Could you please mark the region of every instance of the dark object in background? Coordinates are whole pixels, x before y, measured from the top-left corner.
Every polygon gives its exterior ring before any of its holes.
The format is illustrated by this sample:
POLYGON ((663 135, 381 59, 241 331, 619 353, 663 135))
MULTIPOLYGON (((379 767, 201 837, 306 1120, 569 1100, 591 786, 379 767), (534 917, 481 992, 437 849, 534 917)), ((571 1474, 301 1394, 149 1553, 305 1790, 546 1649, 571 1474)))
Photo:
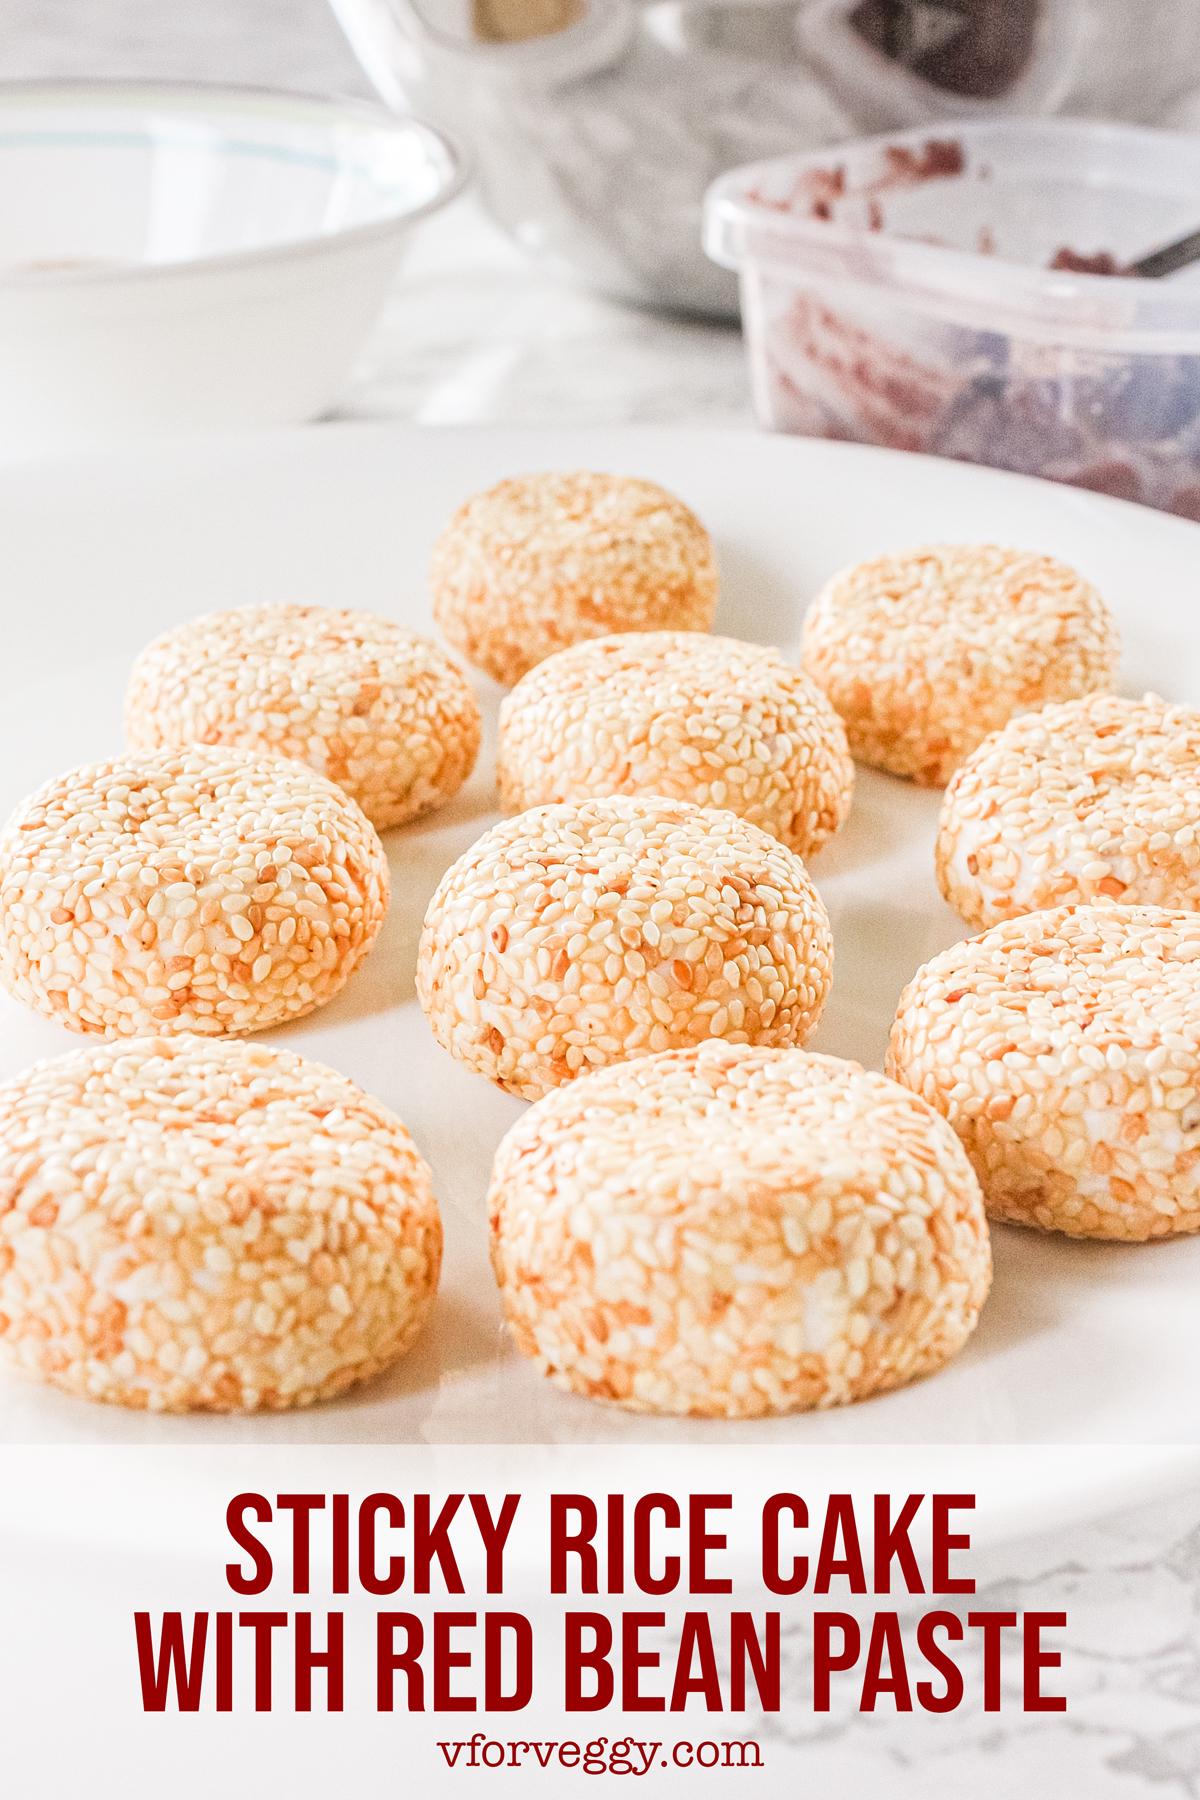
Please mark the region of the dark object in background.
POLYGON ((1034 50, 1041 0, 865 0, 850 19, 854 29, 873 47, 939 88, 978 99, 1000 99, 1028 69, 1034 50))

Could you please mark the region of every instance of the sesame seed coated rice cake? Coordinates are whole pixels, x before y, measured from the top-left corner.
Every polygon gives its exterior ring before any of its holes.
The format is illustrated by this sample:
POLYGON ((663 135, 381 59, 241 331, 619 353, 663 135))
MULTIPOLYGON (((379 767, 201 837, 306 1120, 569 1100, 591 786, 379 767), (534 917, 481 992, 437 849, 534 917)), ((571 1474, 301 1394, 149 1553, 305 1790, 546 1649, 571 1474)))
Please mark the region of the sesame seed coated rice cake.
POLYGON ((493 827, 447 871, 429 906, 419 949, 416 992, 436 1040, 457 1058, 522 1098, 532 1099, 592 1068, 712 1038, 786 1046, 803 1043, 817 1023, 831 981, 832 943, 826 911, 800 859, 761 829, 729 814, 657 797, 603 799, 536 808, 493 827))
POLYGON ((943 802, 935 853, 941 893, 967 923, 976 928, 1027 912, 1073 902, 1200 907, 1200 712, 1148 696, 1139 700, 1103 695, 1049 707, 1015 720, 984 743, 958 772, 943 802))
POLYGON ((1112 688, 1119 655, 1118 633, 1107 605, 1091 584, 1057 559, 992 545, 950 544, 885 555, 856 565, 833 578, 814 600, 804 621, 803 668, 823 687, 845 723, 855 759, 925 785, 942 786, 985 737, 1020 711, 1112 688))
POLYGON ((647 632, 600 638, 559 652, 526 674, 501 705, 498 769, 502 805, 512 812, 547 803, 616 794, 658 794, 729 810, 769 831, 802 856, 813 854, 839 829, 848 814, 855 776, 843 725, 820 688, 775 650, 705 633, 647 632))
POLYGON ((976 1324, 991 1278, 989 1237, 978 1183, 955 1135, 930 1107, 896 1084, 855 1064, 804 1052, 713 1042, 606 1068, 541 1099, 509 1132, 497 1153, 489 1199, 493 1265, 515 1343, 556 1385, 641 1412, 746 1418, 863 1399, 938 1368, 958 1351, 976 1324))
POLYGON ((365 957, 385 920, 389 896, 389 869, 378 837, 358 806, 334 784, 297 761, 234 749, 190 746, 121 757, 73 770, 48 782, 20 806, 0 835, 0 981, 14 996, 75 1031, 119 1037, 182 1030, 207 1035, 247 1033, 300 1017, 334 997, 365 957))
POLYGON ((435 617, 453 647, 499 682, 510 686, 542 659, 572 643, 616 632, 665 629, 708 630, 717 598, 717 564, 707 531, 686 505, 654 482, 588 471, 531 474, 507 479, 465 501, 436 543, 430 565, 435 617))
POLYGON ((389 829, 443 804, 459 790, 474 766, 482 733, 478 703, 464 674, 444 651, 431 641, 372 614, 310 606, 269 605, 211 613, 170 631, 146 647, 135 661, 125 697, 126 741, 135 752, 196 743, 267 752, 304 761, 349 793, 378 830, 389 829))
POLYGON ((1200 1230, 1200 914, 1153 906, 1058 907, 1008 920, 934 958, 919 971, 901 997, 889 1045, 887 1070, 943 1114, 964 1142, 994 1217, 1074 1236, 1139 1241, 1200 1230))
POLYGON ((0 1088, 0 1356, 9 1366, 80 1396, 153 1411, 275 1409, 327 1398, 387 1367, 408 1347, 424 1320, 438 1282, 442 1233, 429 1172, 401 1122, 342 1075, 286 1051, 255 1044, 176 1036, 122 1040, 41 1063, 0 1088))

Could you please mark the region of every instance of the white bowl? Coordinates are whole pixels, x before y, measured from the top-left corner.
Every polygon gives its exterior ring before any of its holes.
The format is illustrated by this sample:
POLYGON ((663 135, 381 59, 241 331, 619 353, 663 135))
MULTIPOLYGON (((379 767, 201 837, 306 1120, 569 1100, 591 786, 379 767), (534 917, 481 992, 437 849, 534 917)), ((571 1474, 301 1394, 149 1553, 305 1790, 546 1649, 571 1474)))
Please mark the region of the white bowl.
POLYGON ((287 423, 311 418, 329 407, 384 299, 413 221, 446 202, 462 184, 461 162, 451 143, 429 126, 363 105, 233 90, 158 86, 38 84, 0 89, 0 447, 5 453, 101 436, 287 423))

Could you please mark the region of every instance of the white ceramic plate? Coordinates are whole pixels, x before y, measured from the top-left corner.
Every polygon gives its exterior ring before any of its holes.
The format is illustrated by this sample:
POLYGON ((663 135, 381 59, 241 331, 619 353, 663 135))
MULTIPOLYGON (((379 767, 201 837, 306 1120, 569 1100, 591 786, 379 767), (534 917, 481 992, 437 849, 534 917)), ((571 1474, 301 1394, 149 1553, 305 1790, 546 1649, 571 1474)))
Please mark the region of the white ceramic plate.
MULTIPOLYGON (((717 537, 724 571, 718 629, 794 647, 805 602, 835 567, 877 551, 943 537, 1000 539, 1066 556, 1104 588, 1125 628, 1124 687, 1200 702, 1200 634, 1195 627, 1200 528, 1114 502, 1005 475, 870 450, 734 431, 329 428, 315 432, 187 443, 113 458, 0 469, 0 589, 6 618, 0 668, 0 808, 55 771, 120 747, 122 690, 130 658, 152 633, 211 606, 270 599, 358 605, 428 628, 424 572, 430 543, 453 506, 474 488, 521 469, 587 464, 659 478, 694 505, 717 537)), ((494 818, 490 738, 473 781, 451 809, 389 836, 394 910, 370 962, 334 1005, 276 1037, 354 1077, 405 1118, 434 1169, 447 1229, 443 1285, 431 1327, 394 1374, 325 1409, 280 1417, 155 1419, 99 1407, 9 1380, 0 1382, 0 1440, 164 1442, 608 1442, 777 1444, 976 1442, 1194 1443, 1200 1434, 1200 1240, 1136 1247, 1073 1244, 997 1227, 995 1287, 972 1343, 947 1371, 892 1395, 844 1410, 737 1426, 637 1418, 557 1393, 505 1341, 487 1258, 484 1196, 494 1145, 522 1108, 434 1047, 412 995, 420 917, 442 871, 494 818)), ((814 1046, 878 1064, 898 992, 918 964, 962 934, 934 886, 931 857, 938 796, 864 773, 849 826, 812 866, 832 914, 837 949, 834 991, 814 1046)), ((4 997, 0 1002, 0 1077, 81 1042, 4 997)))

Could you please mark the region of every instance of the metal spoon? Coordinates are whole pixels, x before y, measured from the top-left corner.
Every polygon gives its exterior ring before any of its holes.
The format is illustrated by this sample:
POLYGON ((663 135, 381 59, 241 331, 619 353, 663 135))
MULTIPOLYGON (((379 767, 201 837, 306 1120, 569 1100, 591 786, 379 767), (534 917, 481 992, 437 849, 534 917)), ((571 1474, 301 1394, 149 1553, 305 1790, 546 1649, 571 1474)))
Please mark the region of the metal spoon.
POLYGON ((1128 276, 1152 278, 1165 277, 1200 260, 1200 230, 1197 230, 1130 263, 1120 272, 1128 276))

